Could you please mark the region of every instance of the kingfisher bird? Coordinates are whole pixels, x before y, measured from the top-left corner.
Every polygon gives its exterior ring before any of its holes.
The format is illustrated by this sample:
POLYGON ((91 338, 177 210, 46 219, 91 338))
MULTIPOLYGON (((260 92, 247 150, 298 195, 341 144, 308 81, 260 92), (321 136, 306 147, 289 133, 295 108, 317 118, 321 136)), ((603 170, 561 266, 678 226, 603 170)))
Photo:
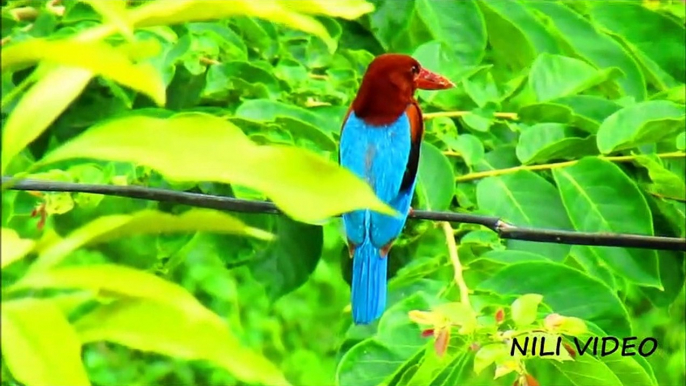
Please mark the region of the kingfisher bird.
POLYGON ((454 84, 446 78, 422 67, 419 62, 410 56, 401 54, 384 54, 377 57, 369 64, 357 94, 344 119, 341 131, 339 153, 339 163, 369 184, 379 198, 397 211, 400 215, 396 217, 365 210, 356 210, 342 215, 349 250, 353 263, 351 304, 354 324, 369 324, 381 316, 386 306, 387 288, 387 257, 394 241, 400 234, 411 209, 410 205, 415 189, 421 142, 424 130, 422 112, 414 96, 416 89, 437 90, 453 88, 454 84))

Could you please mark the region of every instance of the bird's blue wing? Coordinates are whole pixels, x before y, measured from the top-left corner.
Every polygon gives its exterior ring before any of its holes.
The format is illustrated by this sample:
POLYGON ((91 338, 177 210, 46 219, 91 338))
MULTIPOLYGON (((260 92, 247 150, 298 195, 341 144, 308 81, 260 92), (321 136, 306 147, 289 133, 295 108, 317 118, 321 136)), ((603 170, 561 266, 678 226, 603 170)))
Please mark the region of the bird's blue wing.
MULTIPOLYGON (((368 125, 351 111, 343 127, 340 143, 340 163, 362 179, 366 180, 381 199, 399 212, 402 216, 394 217, 365 210, 348 213, 343 216, 348 239, 355 244, 360 244, 367 236, 375 247, 382 248, 394 240, 400 233, 404 225, 414 189, 414 174, 408 183, 407 175, 408 163, 413 147, 413 133, 408 115, 404 113, 392 124, 380 126, 368 125)), ((416 164, 413 171, 416 175, 416 164)))

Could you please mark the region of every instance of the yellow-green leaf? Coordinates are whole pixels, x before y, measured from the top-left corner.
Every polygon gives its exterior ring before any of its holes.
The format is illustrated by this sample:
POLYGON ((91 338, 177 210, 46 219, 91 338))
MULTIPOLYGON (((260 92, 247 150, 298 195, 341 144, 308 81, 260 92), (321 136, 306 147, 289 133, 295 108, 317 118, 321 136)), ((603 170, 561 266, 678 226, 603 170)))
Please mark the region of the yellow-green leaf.
POLYGON ((22 239, 15 230, 7 228, 2 228, 0 231, 1 239, 0 250, 0 267, 3 269, 12 263, 21 259, 29 253, 34 248, 34 240, 26 239, 22 239))
POLYGON ((527 326, 533 323, 536 319, 538 307, 543 298, 540 294, 525 294, 516 299, 512 304, 511 307, 512 318, 517 326, 527 326))
POLYGON ((284 376, 277 367, 260 354, 243 347, 237 338, 231 334, 228 327, 220 318, 208 311, 203 313, 193 313, 182 310, 169 303, 164 304, 140 299, 123 299, 102 306, 76 321, 75 326, 84 343, 106 341, 123 345, 140 350, 153 352, 188 360, 206 360, 225 369, 243 382, 279 386, 288 384, 284 376))
MULTIPOLYGON (((76 98, 83 90, 93 76, 91 72, 82 68, 58 67, 48 70, 24 95, 19 101, 8 118, 2 130, 2 145, 1 168, 3 174, 14 156, 20 153, 25 147, 39 136, 76 98)), ((3 50, 2 66, 4 67, 9 48, 3 50)), ((40 67, 33 71, 39 71, 46 68, 40 67)))
POLYGON ((104 22, 112 25, 128 39, 133 39, 133 29, 126 12, 126 8, 127 0, 80 0, 88 4, 103 17, 104 22))
POLYGON ((306 13, 324 15, 334 17, 339 17, 352 20, 360 17, 365 14, 372 12, 375 9, 373 4, 363 0, 339 0, 335 1, 321 0, 301 0, 297 1, 287 0, 278 0, 283 6, 291 10, 306 13))
POLYGON ((68 212, 72 210, 74 206, 74 201, 72 198, 71 193, 67 192, 57 192, 53 193, 45 194, 45 210, 48 215, 57 214, 63 214, 68 212))
POLYGON ((180 215, 174 215, 152 210, 144 210, 131 215, 113 215, 100 217, 92 221, 51 245, 44 246, 32 270, 36 270, 54 265, 82 246, 134 235, 204 231, 209 232, 246 235, 267 240, 272 238, 271 234, 256 228, 249 227, 234 217, 219 211, 208 209, 192 209, 180 215))
POLYGON ((489 344, 482 347, 477 352, 474 359, 474 371, 477 375, 492 364, 496 362, 499 362, 502 358, 509 357, 509 354, 507 345, 500 343, 492 343, 494 344, 489 344))
POLYGON ((433 311, 445 316, 452 324, 463 327, 460 330, 460 334, 470 333, 477 325, 477 319, 475 314, 471 307, 465 304, 458 302, 453 302, 449 303, 446 303, 433 307, 433 311))
POLYGON ((296 220, 312 223, 338 214, 360 209, 369 209, 392 215, 394 211, 379 199, 368 184, 344 168, 307 150, 288 146, 259 146, 250 141, 238 127, 222 119, 202 113, 181 113, 166 119, 141 116, 130 116, 109 121, 94 127, 48 154, 41 162, 47 163, 76 158, 86 158, 135 163, 153 168, 171 180, 180 181, 210 181, 242 185, 262 192, 287 214, 296 220), (136 128, 133 136, 131 128, 136 128))
POLYGON ((127 267, 110 264, 98 264, 94 265, 61 267, 44 271, 30 272, 16 283, 9 287, 8 291, 31 288, 44 289, 70 289, 87 290, 112 296, 147 299, 159 303, 167 303, 189 312, 204 312, 205 308, 183 287, 147 272, 127 267))
POLYGON ((129 15, 131 21, 138 27, 173 24, 196 21, 204 21, 222 19, 232 16, 253 16, 284 25, 288 27, 310 33, 321 38, 331 47, 335 44, 324 26, 315 19, 292 10, 287 6, 276 0, 237 0, 227 1, 205 0, 174 0, 149 2, 131 11, 129 15))
POLYGON ((75 386, 90 385, 86 372, 81 361, 81 347, 78 335, 57 306, 49 300, 27 298, 17 300, 3 301, 1 313, 1 340, 3 361, 16 380, 27 386, 43 386, 66 385, 75 386))
MULTIPOLYGON (((30 39, 8 47, 3 52, 2 69, 18 65, 24 65, 44 61, 88 70, 94 74, 108 78, 134 90, 139 91, 147 95, 160 106, 164 106, 166 96, 165 92, 166 86, 160 73, 149 63, 134 63, 124 50, 119 50, 106 43, 99 41, 79 41, 74 39, 60 40, 30 39)), ((57 88, 51 92, 57 95, 61 94, 61 89, 57 88), (59 93, 54 91, 59 89, 59 93)))

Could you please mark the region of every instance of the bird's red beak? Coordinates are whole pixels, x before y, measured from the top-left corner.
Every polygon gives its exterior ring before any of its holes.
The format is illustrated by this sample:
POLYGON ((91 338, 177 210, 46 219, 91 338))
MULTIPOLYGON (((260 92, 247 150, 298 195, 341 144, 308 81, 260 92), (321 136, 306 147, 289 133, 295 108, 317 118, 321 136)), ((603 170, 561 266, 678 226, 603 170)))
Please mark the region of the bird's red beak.
POLYGON ((416 85, 418 89, 429 90, 439 90, 448 89, 456 86, 449 80, 443 76, 430 71, 423 68, 422 67, 416 79, 416 85))

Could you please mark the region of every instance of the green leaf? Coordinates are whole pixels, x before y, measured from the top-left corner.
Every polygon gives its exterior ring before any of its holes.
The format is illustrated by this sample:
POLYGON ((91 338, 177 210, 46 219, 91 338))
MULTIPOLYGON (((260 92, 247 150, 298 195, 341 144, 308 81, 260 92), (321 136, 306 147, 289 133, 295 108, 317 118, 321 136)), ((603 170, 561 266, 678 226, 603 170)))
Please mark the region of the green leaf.
POLYGON ((492 108, 478 108, 471 111, 465 115, 460 118, 468 127, 474 130, 481 132, 489 132, 492 126, 495 122, 495 118, 493 113, 492 108))
MULTIPOLYGON (((604 232, 629 233, 643 235, 653 235, 653 226, 651 214, 646 201, 633 181, 628 178, 619 167, 610 162, 596 158, 584 158, 573 166, 553 170, 553 176, 557 184, 566 210, 576 230, 583 232, 604 232)), ((593 252, 610 266, 617 273, 638 284, 661 288, 656 255, 654 250, 602 247, 592 247, 593 252)))
POLYGON ((669 200, 658 197, 649 196, 648 198, 649 202, 655 206, 651 209, 654 215, 656 215, 656 223, 660 217, 664 219, 665 226, 672 230, 672 233, 680 237, 686 237, 686 202, 681 202, 673 200, 669 200))
MULTIPOLYGON (((103 42, 89 42, 73 40, 54 40, 32 39, 8 47, 3 53, 2 69, 5 70, 9 67, 32 64, 36 62, 47 62, 87 70, 93 74, 109 78, 125 86, 148 95, 158 106, 163 106, 166 100, 165 91, 166 86, 160 75, 151 64, 147 63, 136 64, 127 54, 124 50, 115 48, 103 42)), ((160 46, 155 46, 158 50, 160 46)))
POLYGON ((376 386, 391 378, 400 367, 419 350, 423 350, 425 343, 416 324, 410 321, 407 314, 410 310, 427 309, 428 305, 424 294, 415 292, 398 303, 392 306, 385 312, 380 321, 377 335, 373 337, 362 341, 354 346, 343 355, 338 364, 336 375, 337 385, 344 386, 376 386))
MULTIPOLYGON (((661 282, 664 288, 662 291, 655 288, 645 287, 641 287, 641 292, 643 292, 652 303, 658 307, 668 307, 675 301, 682 291, 685 282, 686 272, 686 268, 683 263, 684 256, 683 252, 669 251, 658 251, 658 262, 661 282)), ((686 221, 682 220, 682 223, 686 221)))
POLYGON ((635 357, 629 357, 618 355, 618 352, 602 359, 602 361, 622 383, 624 385, 636 385, 657 386, 658 384, 638 362, 635 357))
POLYGON ((280 87, 278 80, 272 73, 257 65, 244 61, 231 60, 232 61, 210 66, 206 75, 206 86, 201 93, 204 98, 210 98, 216 100, 226 100, 229 96, 231 91, 240 93, 243 96, 272 97, 276 98, 279 95, 280 87))
POLYGON ((683 151, 686 150, 686 132, 683 132, 679 134, 676 139, 676 148, 683 151))
POLYGON ((56 264, 75 251, 85 245, 105 242, 116 239, 135 235, 146 234, 193 232, 199 231, 245 235, 263 239, 270 239, 272 235, 259 229, 249 227, 236 218, 219 211, 207 209, 192 209, 177 216, 152 210, 144 210, 131 215, 113 215, 100 217, 74 231, 66 237, 52 244, 43 247, 38 259, 32 269, 42 269, 56 264))
POLYGON ((248 383, 258 383, 272 385, 290 385, 278 368, 261 355, 243 347, 238 339, 230 333, 229 328, 222 319, 203 308, 201 312, 189 312, 168 302, 160 303, 144 299, 120 299, 97 308, 76 321, 75 327, 83 343, 105 341, 120 344, 134 349, 167 355, 186 360, 205 360, 227 370, 238 379, 248 383))
POLYGON ((467 165, 473 166, 482 160, 485 154, 484 144, 475 136, 471 134, 460 134, 455 141, 456 149, 462 157, 467 165))
POLYGON ((77 386, 91 384, 81 361, 81 346, 77 335, 73 328, 53 301, 27 298, 2 302, 1 320, 2 354, 4 363, 17 381, 28 386, 72 385, 77 386))
POLYGON ((491 250, 479 256, 477 260, 480 259, 485 259, 496 262, 504 264, 509 264, 521 262, 534 261, 550 261, 547 257, 537 254, 528 252, 512 250, 491 250))
POLYGON ((528 326, 532 324, 536 321, 538 308, 539 305, 544 298, 538 294, 524 294, 516 299, 511 306, 512 318, 516 325, 520 327, 528 326))
MULTIPOLYGON (((29 90, 22 97, 12 111, 2 129, 2 164, 1 171, 4 176, 11 160, 33 141, 56 120, 59 115, 78 97, 92 78, 92 72, 80 68, 58 67, 47 70, 29 90), (55 93, 54 90, 60 90, 60 93, 55 93)), ((37 74, 41 67, 33 71, 37 74)))
POLYGON ((617 289, 617 281, 615 278, 614 272, 602 258, 601 258, 591 246, 574 245, 571 249, 570 254, 589 275, 598 279, 613 289, 617 289))
POLYGON ((572 316, 594 322, 610 336, 631 336, 631 331, 627 311, 613 291, 603 283, 577 270, 558 263, 538 261, 533 261, 513 264, 506 266, 479 284, 478 289, 490 291, 503 295, 519 295, 529 293, 536 293, 542 295, 545 303, 555 312, 565 316, 572 316), (572 288, 573 297, 569 295, 572 288))
POLYGON ((295 290, 307 281, 319 263, 323 245, 323 228, 319 226, 296 222, 285 216, 279 216, 276 220, 276 239, 268 246, 266 250, 258 255, 251 266, 252 271, 256 278, 265 285, 269 298, 273 301, 295 290))
POLYGON ((409 29, 410 23, 415 14, 415 2, 408 0, 373 0, 375 12, 371 13, 369 19, 370 31, 387 52, 404 36, 401 35, 407 35, 407 29, 409 29))
MULTIPOLYGON (((483 5, 487 5, 492 11, 496 13, 505 21, 511 23, 512 27, 517 29, 531 46, 534 53, 539 54, 543 53, 558 54, 561 50, 554 34, 546 23, 542 20, 530 9, 526 6, 526 2, 502 1, 492 1, 490 2, 483 2, 483 5)), ((509 30, 505 29, 494 28, 493 32, 502 35, 491 39, 505 42, 509 38, 513 37, 509 30)), ((516 51, 516 44, 513 44, 507 49, 516 51)), ((532 62, 535 58, 531 57, 532 62)))
POLYGON ((418 183, 417 192, 423 203, 423 209, 430 210, 446 210, 450 205, 454 192, 453 169, 451 164, 445 155, 436 147, 426 142, 422 142, 420 152, 420 157, 417 176, 418 183))
POLYGON ((484 56, 487 41, 485 23, 480 11, 475 2, 469 1, 445 1, 417 0, 415 5, 417 14, 424 22, 431 33, 436 40, 447 44, 457 57, 460 65, 466 66, 479 64, 484 56))
POLYGON ((618 79, 617 82, 626 95, 634 97, 636 101, 642 101, 646 99, 646 91, 645 80, 637 63, 621 45, 609 36, 601 32, 589 21, 561 2, 536 1, 525 3, 530 7, 539 11, 549 18, 551 26, 559 30, 558 38, 563 41, 575 52, 576 56, 580 57, 601 70, 617 67, 623 72, 624 76, 618 79))
POLYGON ((636 158, 635 162, 647 169, 650 179, 653 183, 647 184, 648 191, 663 197, 682 201, 686 201, 686 185, 685 178, 679 176, 665 167, 659 158, 642 155, 636 158))
POLYGON ((446 386, 458 384, 465 384, 464 382, 469 379, 470 380, 474 379, 474 373, 472 369, 474 356, 469 352, 462 352, 455 355, 455 357, 449 362, 447 364, 442 371, 435 374, 435 377, 431 383, 424 383, 425 385, 429 384, 431 386, 446 386))
POLYGON ((108 121, 91 129, 42 158, 43 164, 76 158, 90 158, 124 162, 132 162, 153 168, 174 181, 207 181, 239 184, 262 192, 287 214, 297 220, 305 222, 319 221, 331 216, 359 209, 369 209, 392 215, 394 211, 377 198, 370 186, 350 172, 334 163, 304 149, 281 146, 256 146, 235 126, 221 119, 202 113, 184 113, 165 119, 141 116, 130 116, 108 121), (129 127, 136 127, 136 136, 129 135, 129 127))
POLYGON ((523 28, 521 24, 517 23, 505 10, 507 6, 499 3, 504 2, 491 2, 477 1, 476 3, 482 12, 486 22, 488 42, 498 62, 507 63, 515 71, 519 71, 530 65, 538 53, 532 41, 523 28))
POLYGON ((556 362, 558 361, 544 361, 548 363, 540 363, 544 360, 537 360, 538 373, 543 374, 543 377, 538 378, 542 385, 546 382, 556 382, 553 380, 564 379, 569 380, 569 385, 576 386, 590 386, 601 385, 616 386, 641 385, 649 386, 648 384, 633 382, 625 384, 612 371, 609 367, 599 360, 590 355, 578 355, 574 361, 556 362))
POLYGON ((609 116, 621 108, 621 106, 614 102, 601 97, 589 95, 576 95, 556 99, 551 102, 569 107, 573 112, 573 117, 572 122, 575 126, 592 134, 595 134, 603 121, 609 116))
MULTIPOLYGON (((312 141, 319 146, 325 151, 334 151, 338 148, 328 132, 323 129, 330 127, 330 122, 316 114, 300 107, 264 99, 254 99, 243 102, 236 111, 235 116, 242 118, 251 119, 264 122, 274 122, 290 132, 295 136, 305 138, 312 141)), ((340 125, 336 122, 336 127, 340 130, 340 125)), ((339 117, 342 121, 343 116, 339 117)))
POLYGON ((475 73, 468 77, 462 80, 465 91, 478 107, 485 107, 490 102, 498 103, 501 98, 501 94, 495 81, 492 74, 491 67, 484 66, 475 73))
MULTIPOLYGON (((456 82, 461 78, 470 74, 475 69, 471 68, 466 69, 462 66, 456 66, 455 63, 459 61, 456 53, 452 50, 448 44, 433 40, 417 46, 411 55, 421 63, 423 67, 436 72, 456 82)), ((438 92, 427 90, 419 90, 417 94, 420 99, 432 105, 440 108, 444 110, 454 109, 461 105, 459 103, 464 97, 464 92, 458 88, 454 88, 438 92)))
POLYGON ((657 142, 675 135, 683 130, 685 120, 684 107, 667 101, 647 101, 623 108, 610 116, 603 122, 598 130, 597 139, 598 148, 604 154, 631 148, 648 143, 657 142))
POLYGON ((601 83, 617 75, 618 71, 614 68, 610 68, 605 71, 600 71, 587 63, 581 60, 559 55, 553 55, 545 53, 538 56, 533 63, 529 77, 529 84, 535 93, 539 102, 543 102, 557 98, 576 94, 601 83))
POLYGON ((653 94, 649 100, 658 100, 662 99, 677 103, 682 105, 686 103, 686 85, 683 84, 670 88, 659 93, 653 94))
MULTIPOLYGON (((0 266, 2 269, 19 260, 26 256, 33 248, 35 243, 34 240, 21 238, 17 232, 13 229, 3 227, 0 231, 1 239, 0 266)), ((6 210, 4 206, 2 210, 6 210)))
POLYGON ((517 158, 524 164, 544 163, 551 160, 566 159, 571 159, 586 155, 593 155, 598 153, 595 143, 595 137, 591 136, 584 138, 579 137, 577 133, 567 125, 556 123, 540 123, 532 126, 523 128, 516 149, 517 158))
MULTIPOLYGON (((557 229, 573 229, 555 187, 542 177, 530 171, 519 171, 519 172, 502 176, 485 178, 477 183, 477 197, 478 207, 485 213, 501 217, 505 221, 521 227, 535 227, 557 229)), ((507 243, 509 249, 531 252, 539 254, 556 261, 563 260, 571 248, 565 245, 543 244, 512 240, 507 243)))
POLYGON ((590 13, 591 18, 599 25, 624 37, 628 42, 646 55, 658 65, 681 82, 685 81, 686 63, 686 55, 684 51, 684 36, 686 32, 683 24, 679 24, 665 14, 651 10, 639 3, 621 2, 591 2, 590 13))

